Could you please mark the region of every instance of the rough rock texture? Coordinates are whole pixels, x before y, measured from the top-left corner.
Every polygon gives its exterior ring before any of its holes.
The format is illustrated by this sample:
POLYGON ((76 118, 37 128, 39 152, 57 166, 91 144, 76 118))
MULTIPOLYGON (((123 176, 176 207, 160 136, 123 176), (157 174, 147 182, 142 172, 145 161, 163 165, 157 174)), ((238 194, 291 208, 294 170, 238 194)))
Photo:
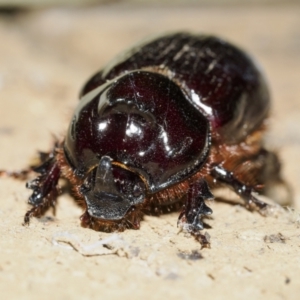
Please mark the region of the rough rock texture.
MULTIPOLYGON (((130 299, 241 299, 299 299, 300 287, 299 269, 300 263, 300 216, 297 212, 300 208, 300 133, 300 87, 299 83, 300 65, 300 6, 265 7, 207 8, 188 7, 156 9, 143 9, 128 7, 107 7, 85 9, 54 9, 0 18, 0 169, 20 169, 26 166, 38 150, 50 150, 53 134, 63 136, 77 101, 79 90, 86 79, 116 54, 140 39, 152 34, 183 29, 219 35, 245 48, 259 61, 267 76, 273 96, 273 110, 267 142, 271 148, 276 148, 282 161, 284 177, 294 191, 294 209, 283 213, 280 209, 271 217, 263 217, 256 213, 251 213, 239 206, 215 201, 210 204, 214 211, 213 219, 207 221, 208 227, 205 231, 211 236, 211 249, 203 249, 190 237, 178 232, 176 225, 178 213, 157 217, 146 217, 139 231, 128 231, 118 234, 106 234, 81 228, 78 219, 82 211, 70 196, 64 193, 60 196, 56 216, 50 211, 41 220, 33 219, 29 227, 22 226, 22 219, 27 207, 26 200, 30 192, 25 189, 23 182, 5 178, 0 178, 0 295, 13 299, 130 299)), ((235 197, 226 190, 221 192, 231 198, 235 197)))

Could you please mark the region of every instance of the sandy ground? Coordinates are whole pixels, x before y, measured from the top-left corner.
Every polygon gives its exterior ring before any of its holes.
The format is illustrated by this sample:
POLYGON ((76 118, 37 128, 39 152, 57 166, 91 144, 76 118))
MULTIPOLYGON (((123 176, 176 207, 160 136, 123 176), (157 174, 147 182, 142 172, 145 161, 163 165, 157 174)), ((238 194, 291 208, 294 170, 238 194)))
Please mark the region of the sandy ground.
MULTIPOLYGON (((232 299, 299 299, 300 289, 299 271, 300 267, 300 216, 296 211, 300 209, 300 133, 300 84, 300 7, 239 7, 207 8, 191 7, 148 9, 106 6, 101 8, 38 11, 10 17, 0 16, 0 146, 0 167, 6 169, 20 169, 26 166, 37 151, 51 149, 52 134, 63 136, 71 114, 77 103, 78 93, 85 80, 115 55, 141 38, 166 31, 187 29, 193 31, 217 34, 247 49, 261 64, 269 81, 273 99, 273 113, 267 140, 270 147, 276 149, 282 161, 284 177, 294 191, 294 209, 287 212, 278 211, 273 216, 263 217, 256 213, 251 213, 239 206, 215 201, 210 204, 214 213, 205 230, 211 237, 211 249, 201 249, 195 240, 178 231, 176 224, 178 213, 155 217, 145 217, 140 230, 114 234, 105 234, 80 227, 79 218, 81 210, 67 193, 60 195, 56 216, 49 211, 42 219, 33 219, 29 227, 22 226, 22 219, 27 207, 26 200, 31 192, 24 188, 24 182, 5 178, 0 178, 0 297, 14 299, 232 299), (103 247, 103 243, 111 245, 110 249, 103 247)), ((234 197, 225 190, 228 197, 234 197)))

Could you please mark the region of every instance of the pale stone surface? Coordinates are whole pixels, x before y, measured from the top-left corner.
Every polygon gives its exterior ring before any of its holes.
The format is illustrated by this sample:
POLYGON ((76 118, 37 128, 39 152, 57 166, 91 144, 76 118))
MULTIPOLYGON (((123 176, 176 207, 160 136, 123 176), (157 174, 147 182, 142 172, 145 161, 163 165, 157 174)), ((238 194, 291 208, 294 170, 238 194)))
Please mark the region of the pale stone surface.
MULTIPOLYGON (((298 299, 300 291, 299 267, 300 263, 300 218, 298 212, 278 213, 278 217, 262 217, 256 213, 251 213, 240 207, 214 201, 211 206, 214 211, 213 219, 206 222, 212 227, 205 230, 211 237, 211 249, 200 250, 200 246, 191 238, 178 234, 176 213, 159 217, 146 217, 140 230, 120 233, 112 243, 117 243, 115 254, 86 256, 86 247, 112 235, 81 228, 78 219, 82 211, 66 193, 59 198, 56 217, 52 217, 51 211, 41 219, 33 219, 29 227, 22 227, 22 218, 27 208, 26 199, 30 192, 25 189, 23 182, 1 178, 0 183, 0 290, 1 295, 11 299, 170 299, 298 299), (61 241, 69 241, 78 251, 61 241)), ((257 59, 266 73, 273 96, 273 112, 267 141, 270 146, 277 149, 282 161, 284 177, 294 190, 295 208, 300 209, 300 133, 300 87, 299 83, 300 67, 300 10, 298 6, 281 7, 277 9, 265 7, 251 8, 192 8, 146 9, 115 6, 80 10, 55 9, 20 15, 11 19, 0 18, 0 35, 1 39, 0 56, 0 168, 19 169, 26 166, 37 150, 49 150, 52 142, 51 134, 64 135, 72 111, 77 103, 77 95, 84 81, 118 53, 140 39, 160 32, 186 29, 219 35, 243 47, 257 59)), ((100 255, 103 249, 98 245, 94 251, 100 255)))

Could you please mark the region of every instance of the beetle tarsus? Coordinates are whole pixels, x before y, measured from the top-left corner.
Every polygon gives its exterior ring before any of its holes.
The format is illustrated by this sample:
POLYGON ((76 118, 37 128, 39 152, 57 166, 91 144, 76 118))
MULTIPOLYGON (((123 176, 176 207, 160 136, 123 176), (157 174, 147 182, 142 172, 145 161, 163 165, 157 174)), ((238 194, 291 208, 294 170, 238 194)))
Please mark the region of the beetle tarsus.
POLYGON ((18 171, 12 171, 0 170, 0 177, 10 177, 21 180, 26 180, 33 171, 32 167, 29 167, 29 168, 18 171))
POLYGON ((207 233, 203 234, 198 231, 197 232, 193 231, 195 232, 191 232, 191 235, 195 237, 194 238, 201 244, 201 249, 206 248, 210 248, 210 238, 208 234, 207 233))
POLYGON ((252 187, 249 186, 244 184, 240 181, 234 176, 233 172, 231 172, 218 165, 214 167, 213 166, 211 173, 212 176, 217 180, 222 183, 224 183, 228 185, 233 188, 234 191, 244 200, 246 204, 246 208, 252 211, 253 210, 258 210, 261 214, 265 215, 265 212, 268 206, 268 204, 258 199, 253 195, 254 191, 252 187))
POLYGON ((26 212, 25 216, 24 217, 24 224, 22 225, 29 225, 31 217, 39 217, 44 214, 45 211, 50 207, 54 208, 53 209, 53 213, 55 216, 55 210, 56 200, 59 193, 59 189, 55 188, 46 196, 48 197, 43 198, 42 202, 34 206, 33 208, 26 212))

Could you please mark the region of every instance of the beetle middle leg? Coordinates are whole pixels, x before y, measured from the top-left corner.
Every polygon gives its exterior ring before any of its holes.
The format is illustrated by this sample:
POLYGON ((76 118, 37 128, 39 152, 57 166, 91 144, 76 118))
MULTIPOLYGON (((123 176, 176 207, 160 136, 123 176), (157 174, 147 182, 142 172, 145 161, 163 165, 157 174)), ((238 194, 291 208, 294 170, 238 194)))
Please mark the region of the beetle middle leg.
POLYGON ((200 178, 194 183, 190 184, 185 205, 183 207, 178 219, 178 224, 182 226, 185 230, 189 232, 201 243, 203 247, 209 247, 209 242, 205 236, 199 232, 204 229, 202 218, 212 214, 212 210, 205 204, 205 200, 213 198, 207 183, 204 179, 200 178))
POLYGON ((233 189, 237 194, 241 196, 246 203, 247 208, 251 210, 255 209, 259 209, 260 212, 263 213, 264 209, 269 205, 262 201, 261 201, 254 196, 253 194, 254 190, 252 187, 245 184, 240 181, 235 177, 233 172, 227 170, 221 166, 217 165, 212 168, 211 173, 212 177, 218 181, 226 184, 233 188, 233 189))

